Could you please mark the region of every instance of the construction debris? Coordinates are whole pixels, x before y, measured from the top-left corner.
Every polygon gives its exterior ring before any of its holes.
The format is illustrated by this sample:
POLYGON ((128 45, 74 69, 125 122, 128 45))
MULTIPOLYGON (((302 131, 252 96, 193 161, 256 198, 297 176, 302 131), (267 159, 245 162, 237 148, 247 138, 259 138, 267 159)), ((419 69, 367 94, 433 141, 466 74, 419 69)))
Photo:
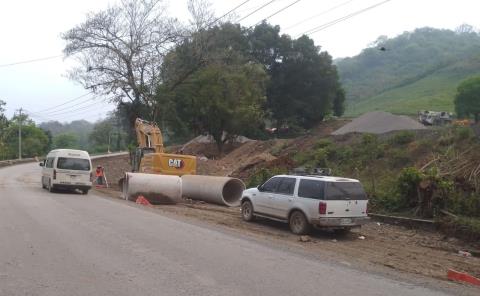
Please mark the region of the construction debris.
POLYGON ((310 242, 311 240, 311 238, 307 235, 303 235, 299 237, 299 241, 302 242, 310 242))

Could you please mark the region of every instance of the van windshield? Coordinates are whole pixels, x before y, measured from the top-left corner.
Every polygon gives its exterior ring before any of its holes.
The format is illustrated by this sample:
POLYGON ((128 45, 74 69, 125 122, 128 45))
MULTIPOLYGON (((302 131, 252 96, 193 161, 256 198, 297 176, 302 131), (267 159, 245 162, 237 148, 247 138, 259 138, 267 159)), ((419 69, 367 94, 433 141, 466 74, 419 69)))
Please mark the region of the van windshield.
POLYGON ((57 163, 57 168, 60 169, 74 170, 89 171, 90 169, 90 163, 88 159, 73 158, 69 158, 59 157, 57 163))
POLYGON ((329 182, 327 187, 326 196, 326 200, 366 200, 367 198, 366 194, 360 182, 329 182))

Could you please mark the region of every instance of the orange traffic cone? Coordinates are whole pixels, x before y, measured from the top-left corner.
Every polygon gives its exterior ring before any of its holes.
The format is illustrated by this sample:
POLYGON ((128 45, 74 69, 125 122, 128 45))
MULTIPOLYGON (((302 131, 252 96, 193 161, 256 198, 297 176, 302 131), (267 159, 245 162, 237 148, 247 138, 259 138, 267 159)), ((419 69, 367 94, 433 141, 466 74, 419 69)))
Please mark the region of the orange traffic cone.
POLYGON ((136 200, 136 204, 139 204, 147 206, 152 206, 150 202, 143 196, 141 195, 139 195, 136 200))

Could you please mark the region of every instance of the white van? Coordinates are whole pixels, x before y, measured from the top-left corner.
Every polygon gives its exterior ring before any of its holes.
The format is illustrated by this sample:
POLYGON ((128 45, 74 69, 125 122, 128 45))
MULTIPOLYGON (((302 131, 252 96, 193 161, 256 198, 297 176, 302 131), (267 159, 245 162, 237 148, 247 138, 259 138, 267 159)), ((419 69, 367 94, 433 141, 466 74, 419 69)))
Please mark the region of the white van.
POLYGON ((79 190, 86 195, 92 186, 91 178, 92 166, 90 157, 88 152, 80 150, 64 149, 57 149, 49 152, 44 162, 39 163, 42 168, 43 166, 41 180, 42 188, 45 188, 52 192, 57 189, 79 190))

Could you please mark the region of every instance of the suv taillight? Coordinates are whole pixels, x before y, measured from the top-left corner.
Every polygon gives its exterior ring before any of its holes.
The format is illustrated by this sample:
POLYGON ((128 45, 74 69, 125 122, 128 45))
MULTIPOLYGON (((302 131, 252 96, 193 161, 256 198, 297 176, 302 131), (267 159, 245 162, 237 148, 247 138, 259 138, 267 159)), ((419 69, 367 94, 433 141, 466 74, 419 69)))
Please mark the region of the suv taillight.
POLYGON ((53 179, 56 180, 57 173, 55 169, 54 168, 53 175, 53 179))
POLYGON ((327 210, 327 203, 323 202, 319 202, 319 214, 324 215, 326 214, 327 210))

